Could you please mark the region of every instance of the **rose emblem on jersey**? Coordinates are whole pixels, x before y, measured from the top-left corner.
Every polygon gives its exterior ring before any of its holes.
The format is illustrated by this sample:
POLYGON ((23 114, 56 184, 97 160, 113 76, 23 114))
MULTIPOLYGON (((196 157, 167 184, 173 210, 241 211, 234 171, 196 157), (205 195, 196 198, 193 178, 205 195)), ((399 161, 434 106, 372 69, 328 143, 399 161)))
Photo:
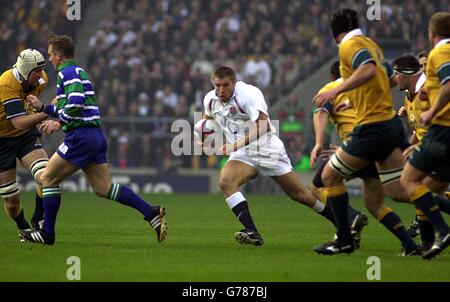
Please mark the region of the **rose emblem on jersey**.
POLYGON ((236 113, 236 108, 235 107, 231 107, 230 109, 230 113, 231 115, 235 115, 236 113))

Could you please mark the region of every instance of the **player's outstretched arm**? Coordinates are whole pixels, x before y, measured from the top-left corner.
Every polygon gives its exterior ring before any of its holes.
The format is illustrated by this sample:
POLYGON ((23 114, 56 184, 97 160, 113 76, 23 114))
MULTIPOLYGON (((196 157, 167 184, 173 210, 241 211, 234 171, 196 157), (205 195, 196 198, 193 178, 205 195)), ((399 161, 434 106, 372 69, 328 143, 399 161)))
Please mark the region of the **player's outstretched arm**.
POLYGON ((338 94, 343 93, 356 88, 364 84, 376 76, 376 65, 373 63, 368 63, 358 67, 352 75, 345 81, 334 89, 338 90, 338 94))
POLYGON ((59 131, 62 127, 62 123, 56 120, 45 120, 47 121, 42 122, 40 126, 39 125, 39 130, 44 133, 48 134, 52 134, 59 131))
MULTIPOLYGON (((48 118, 48 115, 44 113, 28 114, 27 115, 23 108, 23 112, 13 115, 13 117, 9 118, 10 121, 13 126, 17 129, 24 130, 24 129, 28 129, 38 124, 44 120, 48 118)), ((37 99, 34 95, 33 97, 37 99)))
POLYGON ((324 92, 318 94, 313 98, 313 102, 315 103, 317 107, 323 107, 327 102, 331 102, 340 94, 356 88, 362 85, 367 82, 371 79, 376 76, 376 66, 372 62, 359 66, 356 70, 350 77, 350 78, 344 81, 338 86, 334 88, 324 92))
POLYGON ((27 114, 18 116, 10 119, 10 121, 15 128, 21 130, 27 129, 32 127, 40 123, 49 117, 46 113, 36 113, 34 114, 27 114))

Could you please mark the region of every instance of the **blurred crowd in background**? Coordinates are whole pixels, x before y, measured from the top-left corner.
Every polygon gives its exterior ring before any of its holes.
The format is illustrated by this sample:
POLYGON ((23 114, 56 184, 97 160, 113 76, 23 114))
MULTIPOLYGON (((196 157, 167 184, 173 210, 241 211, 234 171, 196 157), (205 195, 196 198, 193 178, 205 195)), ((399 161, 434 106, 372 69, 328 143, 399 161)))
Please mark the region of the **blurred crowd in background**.
MULTIPOLYGON (((309 169, 309 147, 303 138, 314 133, 304 133, 303 119, 312 112, 305 112, 303 104, 308 101, 292 91, 296 86, 336 54, 337 50, 329 29, 329 16, 334 9, 345 6, 357 9, 361 15, 361 28, 374 40, 411 41, 410 52, 416 52, 428 48, 426 27, 429 17, 438 10, 448 11, 450 0, 382 0, 382 22, 369 22, 365 17, 368 6, 365 1, 314 0, 307 1, 209 0, 115 0, 112 9, 105 18, 90 26, 98 28, 88 41, 89 47, 86 68, 90 75, 105 122, 103 126, 109 140, 109 154, 112 165, 119 167, 155 167, 166 173, 172 173, 178 168, 218 167, 224 161, 220 158, 174 156, 170 149, 171 140, 170 125, 176 119, 193 119, 193 113, 202 111, 203 96, 212 89, 211 74, 218 65, 232 66, 240 80, 255 84, 263 91, 269 107, 277 102, 283 102, 282 109, 270 118, 280 120, 280 131, 297 172, 309 169)), ((53 33, 67 34, 76 39, 81 22, 67 22, 64 6, 56 1, 44 0, 22 0, 10 1, 0 0, 2 15, 0 22, 0 66, 3 71, 13 65, 20 50, 31 46, 46 54, 46 39, 53 33)), ((89 1, 82 1, 83 15, 89 8, 89 1)), ((50 77, 54 74, 47 65, 50 77)))

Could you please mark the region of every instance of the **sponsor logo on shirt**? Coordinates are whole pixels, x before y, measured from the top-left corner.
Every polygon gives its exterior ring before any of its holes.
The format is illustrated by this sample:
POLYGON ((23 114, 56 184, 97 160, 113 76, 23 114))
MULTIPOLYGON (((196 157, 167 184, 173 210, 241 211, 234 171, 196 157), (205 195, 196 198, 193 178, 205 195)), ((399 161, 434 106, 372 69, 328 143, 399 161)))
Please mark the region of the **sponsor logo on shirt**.
POLYGON ((62 154, 66 154, 68 150, 68 146, 63 143, 58 147, 59 150, 62 154))

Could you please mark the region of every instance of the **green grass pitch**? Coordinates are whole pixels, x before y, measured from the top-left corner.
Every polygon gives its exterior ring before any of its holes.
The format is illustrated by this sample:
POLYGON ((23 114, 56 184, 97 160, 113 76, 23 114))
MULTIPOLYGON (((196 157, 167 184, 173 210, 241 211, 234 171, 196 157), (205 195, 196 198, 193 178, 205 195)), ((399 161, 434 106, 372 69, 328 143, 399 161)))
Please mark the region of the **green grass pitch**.
MULTIPOLYGON (((66 264, 68 256, 78 256, 81 262, 81 281, 290 281, 367 281, 368 257, 377 255, 381 262, 381 281, 450 281, 450 249, 432 261, 425 261, 418 257, 400 257, 400 242, 371 217, 363 233, 361 249, 350 255, 323 256, 315 254, 311 248, 332 238, 333 228, 325 219, 303 206, 291 201, 283 195, 248 195, 249 204, 256 223, 265 240, 265 244, 261 247, 239 245, 232 237, 241 227, 220 195, 146 195, 145 198, 153 203, 161 203, 166 206, 169 229, 166 241, 160 244, 156 243, 155 233, 137 212, 112 201, 101 199, 92 194, 64 193, 57 223, 57 243, 53 246, 44 246, 28 243, 20 243, 15 226, 2 210, 0 217, 0 281, 67 281, 66 272, 70 265, 66 264)), ((407 226, 415 214, 411 205, 387 202, 399 213, 407 226)), ((34 206, 33 195, 25 192, 22 196, 26 217, 30 217, 34 206)), ((360 198, 352 197, 352 204, 359 209, 364 209, 360 198)))

